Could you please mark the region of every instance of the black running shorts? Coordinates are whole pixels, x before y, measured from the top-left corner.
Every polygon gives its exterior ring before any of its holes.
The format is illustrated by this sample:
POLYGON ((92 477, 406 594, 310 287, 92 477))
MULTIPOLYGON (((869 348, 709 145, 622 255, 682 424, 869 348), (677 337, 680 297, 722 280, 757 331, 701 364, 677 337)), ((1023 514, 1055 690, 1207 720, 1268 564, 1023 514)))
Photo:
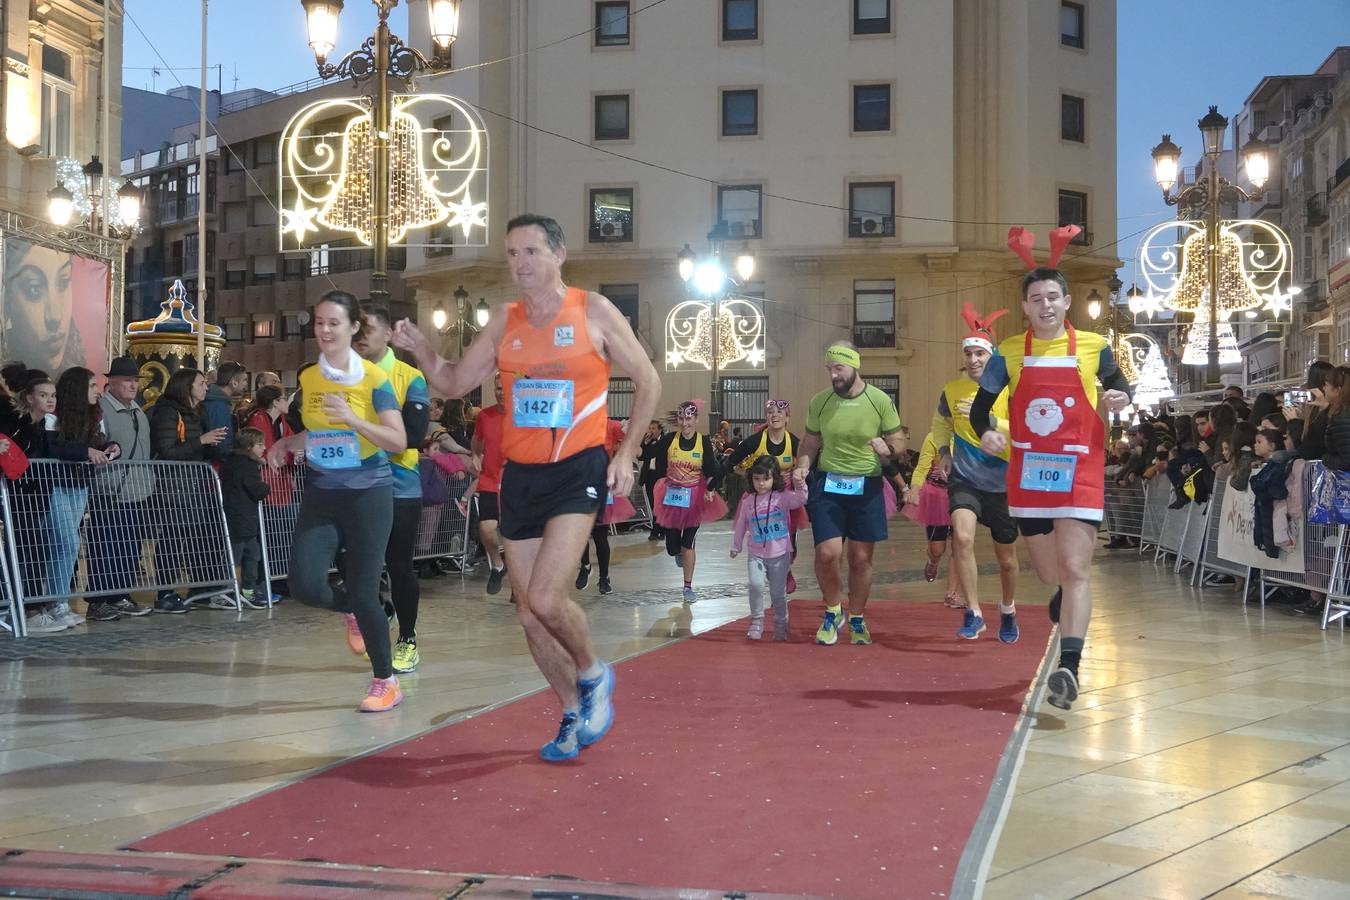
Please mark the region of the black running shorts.
POLYGON ((504 466, 498 498, 500 509, 500 533, 506 540, 528 540, 541 538, 548 521, 556 516, 568 514, 597 514, 606 504, 608 457, 603 447, 593 447, 554 463, 524 464, 508 461, 504 466))

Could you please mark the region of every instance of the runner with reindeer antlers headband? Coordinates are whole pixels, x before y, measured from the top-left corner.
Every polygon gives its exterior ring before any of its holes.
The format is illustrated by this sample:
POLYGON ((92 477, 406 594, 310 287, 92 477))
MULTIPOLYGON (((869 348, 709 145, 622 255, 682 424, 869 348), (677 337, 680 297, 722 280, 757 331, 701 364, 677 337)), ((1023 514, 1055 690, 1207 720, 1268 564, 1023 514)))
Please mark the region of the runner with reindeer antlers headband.
MULTIPOLYGON (((981 448, 980 433, 971 426, 970 411, 982 376, 994 352, 993 323, 1008 312, 1002 309, 982 318, 967 301, 961 314, 970 330, 962 342, 965 372, 945 385, 939 397, 931 432, 938 451, 941 469, 948 477, 947 493, 953 551, 953 564, 966 605, 962 625, 957 632, 959 638, 974 640, 985 630, 985 619, 978 598, 978 573, 974 545, 977 525, 985 525, 994 540, 1002 590, 999 637, 1002 643, 1015 643, 1019 636, 1014 603, 1018 568, 1015 544, 1019 531, 1008 510, 1007 487, 1008 453, 988 453, 981 448)), ((1000 391, 993 407, 992 426, 1005 435, 1009 424, 1007 389, 1000 391)))
POLYGON ((1021 227, 1010 228, 1008 244, 1030 270, 1022 277, 1023 309, 1030 325, 1026 332, 1004 340, 983 371, 969 417, 985 453, 998 456, 1010 448, 1007 487, 1009 509, 1026 541, 1037 574, 1045 584, 1057 587, 1048 612, 1060 629, 1060 660, 1047 682, 1049 703, 1061 709, 1070 709, 1078 693, 1078 669, 1091 614, 1090 565, 1096 534, 1103 516, 1105 429, 1098 407, 1098 381, 1106 389, 1099 398, 1113 412, 1130 403, 1130 389, 1102 335, 1077 332, 1066 319, 1071 300, 1065 276, 1056 266, 1067 244, 1081 229, 1071 224, 1050 232, 1051 254, 1046 267, 1038 266, 1031 252, 1036 237, 1021 227), (1009 434, 997 430, 989 417, 1001 391, 1009 391, 1009 434))

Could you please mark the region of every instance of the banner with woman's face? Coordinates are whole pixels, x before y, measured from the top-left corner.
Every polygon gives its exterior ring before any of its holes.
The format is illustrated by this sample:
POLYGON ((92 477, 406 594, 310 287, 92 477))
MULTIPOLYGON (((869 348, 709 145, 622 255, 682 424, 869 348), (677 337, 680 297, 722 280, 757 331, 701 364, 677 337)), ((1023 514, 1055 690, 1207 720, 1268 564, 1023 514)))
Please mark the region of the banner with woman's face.
POLYGON ((105 372, 108 364, 109 290, 109 266, 107 262, 37 244, 24 238, 6 237, 4 241, 3 296, 0 300, 0 317, 3 321, 3 359, 23 362, 31 368, 46 371, 54 378, 70 366, 83 366, 97 372, 105 372))

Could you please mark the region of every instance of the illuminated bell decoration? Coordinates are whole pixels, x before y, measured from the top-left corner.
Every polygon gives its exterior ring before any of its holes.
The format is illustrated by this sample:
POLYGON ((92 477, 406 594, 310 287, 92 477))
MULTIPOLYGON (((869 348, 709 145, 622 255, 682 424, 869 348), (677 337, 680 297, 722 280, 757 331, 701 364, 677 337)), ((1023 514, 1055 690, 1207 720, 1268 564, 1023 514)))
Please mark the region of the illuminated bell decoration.
MULTIPOLYGON (((1219 238, 1218 267, 1219 288, 1217 298, 1218 315, 1222 320, 1228 314, 1259 308, 1264 305, 1262 298, 1254 291, 1243 268, 1240 239, 1232 232, 1221 230, 1219 238)), ((1167 305, 1175 311, 1193 313, 1201 309, 1209 310, 1210 294, 1207 262, 1205 258, 1206 239, 1203 233, 1189 235, 1184 244, 1182 261, 1183 269, 1177 285, 1167 305)))
POLYGON ((668 316, 666 331, 666 370, 675 370, 687 364, 710 370, 713 366, 715 352, 718 368, 727 368, 743 362, 748 368, 762 368, 765 363, 764 325, 762 314, 754 304, 741 298, 729 298, 718 303, 717 348, 713 348, 713 302, 691 300, 678 304, 668 316))
MULTIPOLYGON (((389 140, 389 244, 407 244, 410 232, 442 225, 435 243, 485 247, 488 242, 488 135, 479 113, 456 97, 438 94, 410 94, 391 97, 389 140), (423 127, 422 120, 449 123, 445 128, 423 127)), ((330 98, 303 107, 287 124, 280 141, 281 216, 279 225, 282 251, 317 250, 340 234, 351 235, 361 244, 371 246, 374 236, 374 167, 376 147, 371 101, 367 98, 330 98)))
MULTIPOLYGON (((1275 224, 1259 219, 1221 221, 1218 232, 1218 286, 1216 304, 1220 322, 1239 312, 1287 320, 1292 308, 1293 289, 1288 286, 1291 275, 1292 246, 1286 234, 1275 224)), ((1169 311, 1208 317, 1210 300, 1206 224, 1200 220, 1167 221, 1149 229, 1139 244, 1137 270, 1142 290, 1130 293, 1129 308, 1137 317, 1169 311)))
MULTIPOLYGON (((419 139, 420 127, 416 120, 404 112, 393 115, 390 132, 390 243, 398 243, 410 228, 426 227, 444 218, 447 211, 438 201, 432 188, 428 184, 421 158, 419 139)), ((351 233, 364 245, 373 241, 372 171, 367 162, 375 157, 374 125, 368 116, 349 120, 342 142, 343 176, 338 179, 337 187, 317 215, 317 221, 335 230, 351 233)))

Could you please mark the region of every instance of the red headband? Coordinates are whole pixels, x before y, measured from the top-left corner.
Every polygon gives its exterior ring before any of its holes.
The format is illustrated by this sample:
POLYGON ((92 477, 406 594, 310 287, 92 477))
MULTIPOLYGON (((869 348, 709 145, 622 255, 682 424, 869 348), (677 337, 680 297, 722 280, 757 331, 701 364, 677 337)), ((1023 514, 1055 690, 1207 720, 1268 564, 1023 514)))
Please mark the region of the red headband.
MULTIPOLYGON (((1029 271, 1038 267, 1032 253, 1036 238, 1035 234, 1020 226, 1009 228, 1007 245, 1025 264, 1029 271)), ((1049 235, 1051 247, 1051 252, 1045 265, 1050 268, 1057 268, 1063 254, 1068 245, 1082 230, 1078 225, 1064 225, 1050 231, 1049 235)))

